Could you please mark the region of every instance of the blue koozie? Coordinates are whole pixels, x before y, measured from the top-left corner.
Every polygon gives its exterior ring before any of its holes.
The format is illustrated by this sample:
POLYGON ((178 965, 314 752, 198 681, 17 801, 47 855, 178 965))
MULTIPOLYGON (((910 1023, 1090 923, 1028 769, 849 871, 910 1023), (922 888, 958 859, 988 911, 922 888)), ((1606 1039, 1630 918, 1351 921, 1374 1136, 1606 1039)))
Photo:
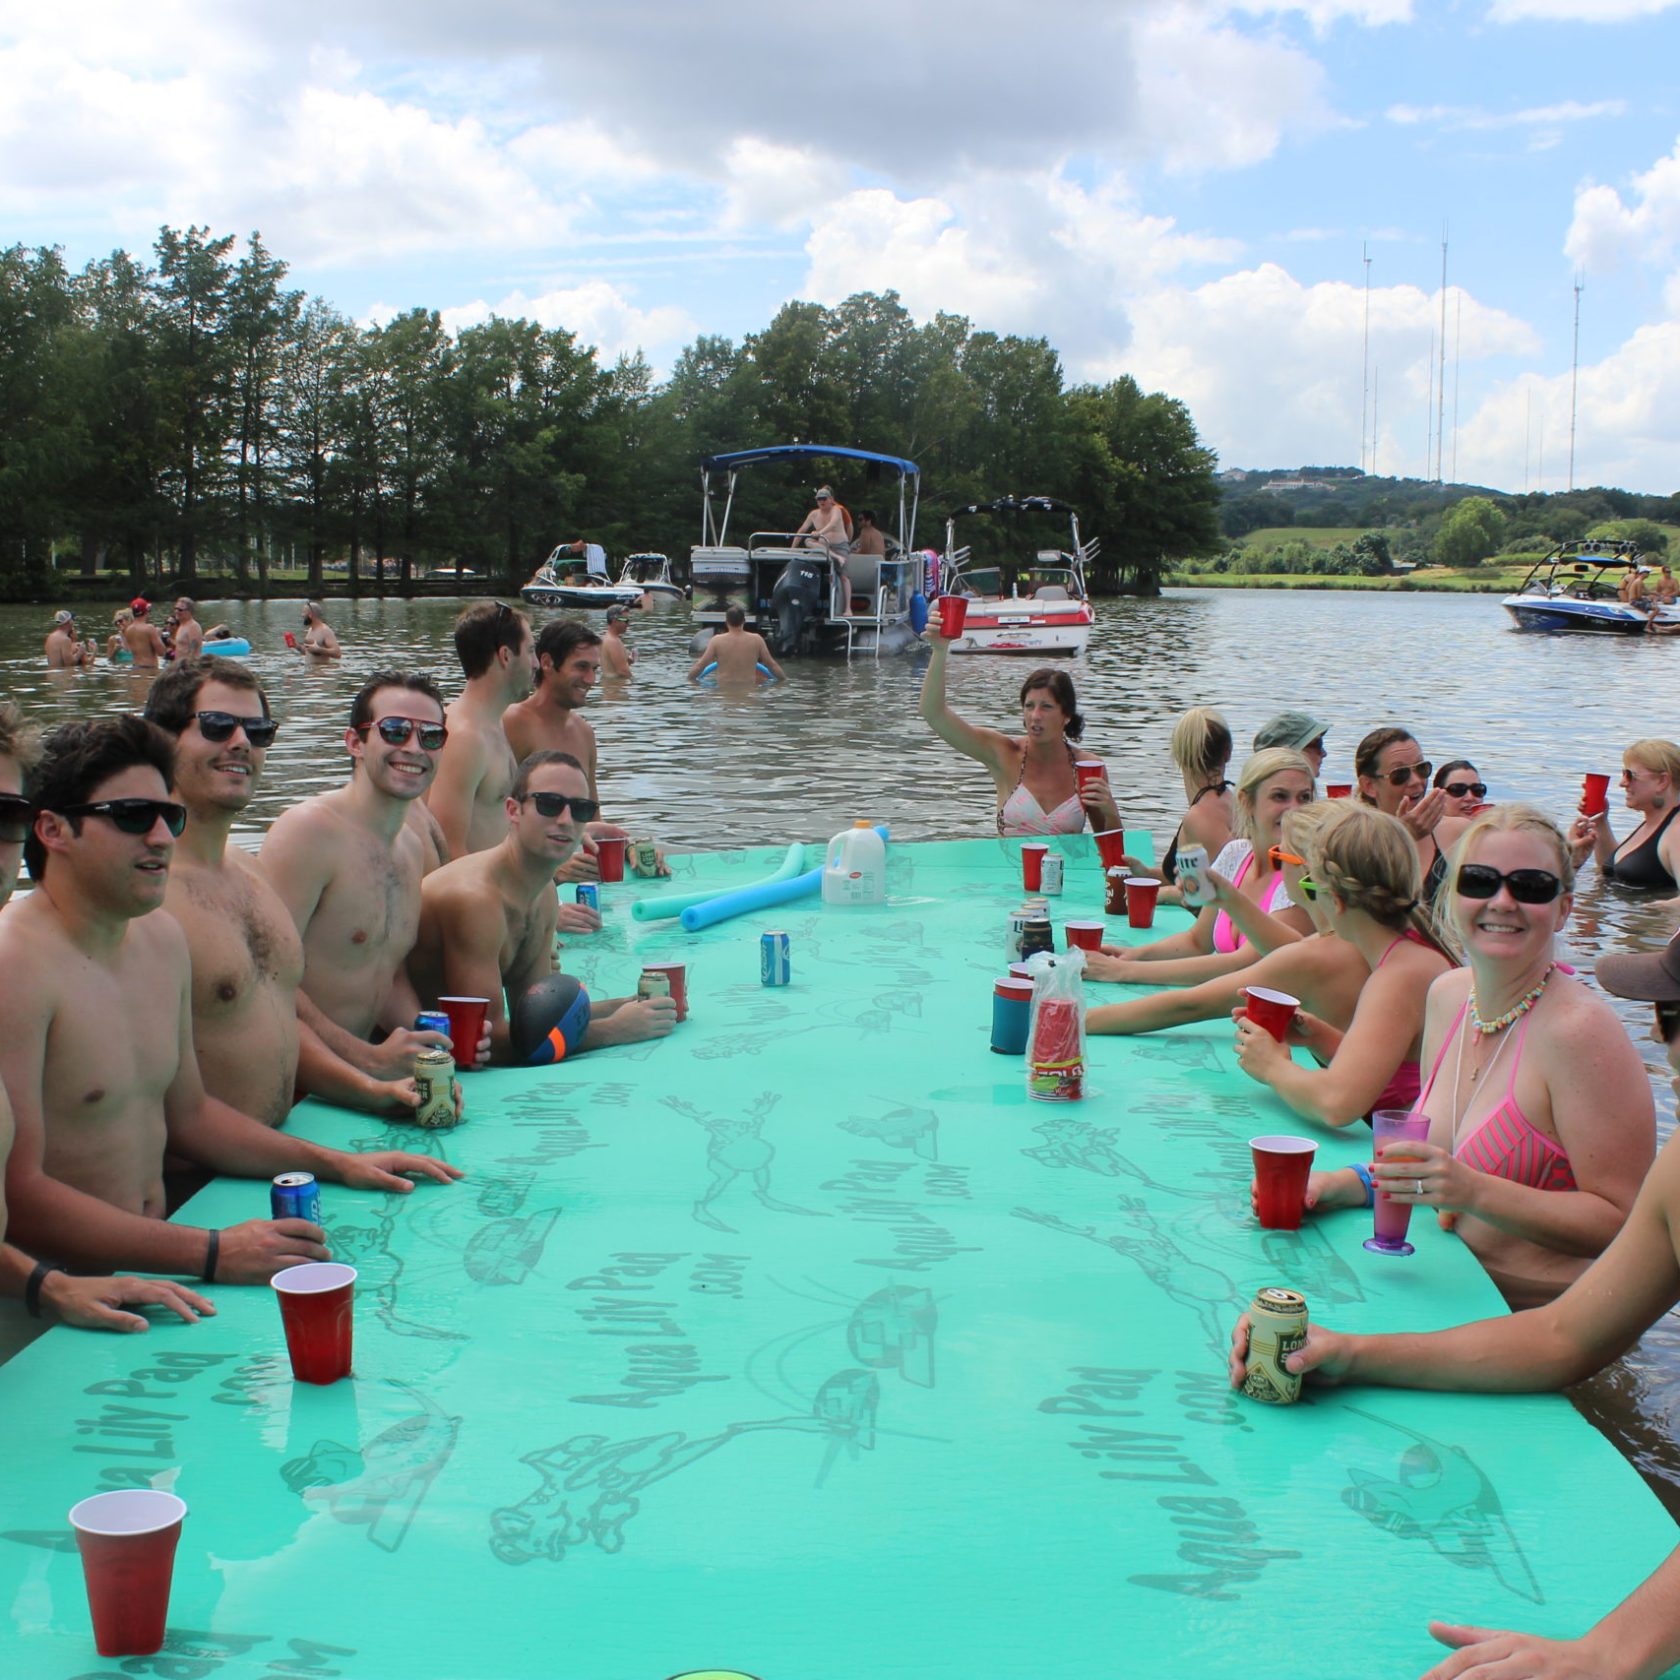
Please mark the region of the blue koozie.
POLYGON ((997 1054, 1024 1055, 1027 1046, 1033 987, 1033 981, 1014 978, 1005 978, 995 981, 990 1049, 997 1054))

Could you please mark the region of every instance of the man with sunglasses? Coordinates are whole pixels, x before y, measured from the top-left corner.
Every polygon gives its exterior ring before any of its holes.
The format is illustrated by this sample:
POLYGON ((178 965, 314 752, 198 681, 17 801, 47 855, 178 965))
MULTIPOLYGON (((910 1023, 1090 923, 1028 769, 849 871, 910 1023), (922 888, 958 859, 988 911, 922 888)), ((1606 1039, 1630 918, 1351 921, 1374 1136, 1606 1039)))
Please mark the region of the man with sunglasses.
POLYGON ((460 1173, 429 1158, 395 1151, 352 1156, 272 1129, 208 1095, 199 1074, 191 1027, 191 969, 185 941, 173 917, 160 915, 175 839, 185 824, 185 809, 170 798, 173 754, 167 735, 131 716, 62 726, 52 734, 31 788, 36 808, 24 851, 36 890, 0 917, 0 1073, 15 1116, 16 1139, 6 1173, 15 1236, 33 1250, 93 1271, 123 1265, 220 1281, 260 1283, 286 1265, 328 1257, 319 1227, 307 1221, 254 1219, 214 1232, 167 1222, 163 1170, 166 1150, 215 1172, 258 1179, 294 1169, 359 1188, 410 1192, 409 1171, 447 1182, 460 1173))
POLYGON ((343 740, 353 766, 347 784, 294 805, 277 817, 264 839, 258 860, 303 940, 305 964, 298 1015, 336 1055, 379 1080, 398 1081, 410 1075, 418 1049, 448 1043, 440 1033, 411 1031, 419 1006, 404 967, 418 928, 421 882, 427 862, 422 834, 408 818, 410 806, 430 788, 447 735, 442 697, 432 679, 417 673, 377 671, 355 696, 343 740))
MULTIPOLYGON (((600 924, 595 912, 574 904, 557 903, 553 878, 579 846, 595 810, 579 760, 567 753, 540 750, 520 762, 506 805, 506 832, 496 847, 459 858, 428 876, 423 884, 421 925, 409 969, 419 995, 430 1001, 444 995, 488 996, 492 1060, 514 1061, 510 1023, 513 1004, 555 972, 553 951, 556 929, 592 930, 600 924)), ((631 997, 591 1002, 589 1024, 578 1049, 633 1043, 667 1035, 675 1024, 675 1006, 669 996, 646 999, 631 997)))
POLYGON ((228 1105, 274 1126, 282 1123, 299 1094, 311 1094, 345 1106, 406 1115, 419 1104, 413 1079, 380 1081, 341 1058, 298 1018, 297 999, 304 972, 303 944, 286 908, 246 848, 228 843, 232 826, 254 798, 277 726, 255 674, 235 661, 212 657, 174 662, 150 688, 145 715, 174 740, 175 792, 187 811, 187 822, 173 856, 165 905, 186 934, 193 975, 193 1030, 205 1089, 228 1105))
POLYGON ((308 661, 322 662, 342 657, 342 649, 336 634, 325 619, 322 607, 314 601, 307 601, 302 611, 303 639, 295 648, 308 661))

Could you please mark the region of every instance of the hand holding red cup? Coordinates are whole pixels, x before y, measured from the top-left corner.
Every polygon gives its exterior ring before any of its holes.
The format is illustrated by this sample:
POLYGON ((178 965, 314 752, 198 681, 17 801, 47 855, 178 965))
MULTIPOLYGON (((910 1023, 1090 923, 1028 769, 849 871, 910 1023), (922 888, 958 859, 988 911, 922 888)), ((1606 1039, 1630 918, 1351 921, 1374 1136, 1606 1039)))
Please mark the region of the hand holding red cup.
POLYGON ((625 880, 625 868, 626 840, 621 837, 595 836, 594 840, 599 879, 603 883, 616 883, 625 880))
POLYGON ((963 633, 968 605, 968 597, 956 595, 941 595, 937 602, 940 619, 939 634, 942 640, 951 641, 960 638, 963 633))
POLYGON ((1288 994, 1266 987, 1243 987, 1245 1001, 1244 1012, 1248 1019, 1263 1027, 1278 1042, 1287 1043, 1289 1030, 1301 1001, 1288 994))
POLYGON ((1611 779, 1607 774, 1589 773, 1584 776, 1582 797, 1579 809, 1583 816, 1595 817, 1604 813, 1608 805, 1608 792, 1611 779))

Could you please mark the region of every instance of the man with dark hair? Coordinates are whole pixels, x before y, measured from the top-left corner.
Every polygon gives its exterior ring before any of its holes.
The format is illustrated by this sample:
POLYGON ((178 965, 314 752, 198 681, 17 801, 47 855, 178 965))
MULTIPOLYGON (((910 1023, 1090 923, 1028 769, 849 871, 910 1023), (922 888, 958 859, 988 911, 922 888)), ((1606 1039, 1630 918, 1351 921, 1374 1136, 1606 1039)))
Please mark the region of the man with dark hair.
POLYGON ((459 1173, 425 1157, 403 1153, 344 1154, 267 1127, 204 1092, 191 1030, 191 972, 186 943, 173 917, 160 915, 174 842, 185 820, 184 808, 170 800, 172 753, 168 737, 148 721, 126 717, 61 726, 50 738, 32 790, 36 809, 24 852, 37 888, 0 918, 0 1071, 17 1124, 6 1180, 15 1238, 31 1250, 95 1270, 120 1264, 220 1281, 263 1282, 284 1265, 327 1257, 319 1227, 303 1220, 252 1220, 215 1232, 167 1223, 162 1165, 166 1148, 215 1172, 260 1178, 295 1169, 361 1188, 410 1191, 409 1171, 448 1181, 459 1173))
POLYGON ((446 716, 450 734, 428 802, 447 839, 451 856, 458 857, 496 845, 506 831, 505 805, 517 763, 503 731, 503 713, 531 693, 533 678, 531 629, 524 614, 500 602, 482 602, 466 608, 457 619, 453 638, 466 680, 462 693, 450 704, 446 716))
MULTIPOLYGON (((580 762, 570 753, 538 750, 520 763, 506 801, 504 837, 495 847, 457 859, 425 878, 420 930, 409 968, 418 993, 429 1001, 443 995, 488 997, 493 1060, 514 1061, 510 1020, 520 998, 555 972, 553 949, 557 929, 589 933, 601 925, 596 911, 557 901, 552 880, 578 848, 595 809, 580 762)), ((581 1048, 638 1042, 668 1034, 676 1019, 671 999, 626 997, 592 1004, 581 1048)))
POLYGON ((186 934, 193 975, 192 1001, 195 1044, 205 1087, 214 1097, 273 1126, 282 1123, 298 1095, 313 1094, 346 1106, 407 1114, 419 1101, 412 1079, 384 1082, 341 1059, 298 1019, 297 999, 304 972, 303 944, 286 908, 248 851, 228 842, 232 826, 256 794, 268 747, 278 730, 256 675, 236 661, 211 657, 174 662, 151 686, 145 714, 175 740, 175 791, 187 810, 187 823, 174 853, 165 905, 186 934))
POLYGON ((442 697, 433 681, 419 674, 382 670, 355 695, 344 740, 353 767, 347 784, 291 807, 274 822, 263 841, 258 862, 290 914, 303 943, 305 963, 298 1015, 336 1055, 379 1080, 399 1080, 410 1074, 417 1050, 447 1041, 437 1034, 410 1030, 419 1005, 403 968, 418 926, 421 881, 426 865, 422 836, 407 819, 408 807, 430 787, 447 734, 442 697))
POLYGON ((605 617, 605 634, 601 645, 604 665, 607 674, 623 678, 632 678, 636 652, 625 640, 624 629, 629 620, 631 608, 620 604, 608 608, 605 617))
POLYGON ((144 597, 136 597, 130 604, 132 618, 121 629, 122 640, 130 654, 135 669, 157 669, 166 657, 168 651, 161 633, 149 620, 150 604, 144 597))
POLYGON ((726 629, 714 635, 703 652, 690 668, 688 678, 694 679, 711 664, 716 664, 715 681, 719 687, 751 687, 768 678, 766 672, 778 679, 785 679, 785 673, 773 656, 761 634, 745 630, 745 610, 736 605, 725 611, 726 629))

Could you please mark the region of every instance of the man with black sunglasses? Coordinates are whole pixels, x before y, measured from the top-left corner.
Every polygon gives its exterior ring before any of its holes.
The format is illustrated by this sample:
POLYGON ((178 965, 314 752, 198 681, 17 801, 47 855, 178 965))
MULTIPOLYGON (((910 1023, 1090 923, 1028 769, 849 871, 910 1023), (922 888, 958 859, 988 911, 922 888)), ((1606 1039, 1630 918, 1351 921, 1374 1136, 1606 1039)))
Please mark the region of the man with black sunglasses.
MULTIPOLYGON (((596 812, 582 767, 572 754, 541 750, 521 761, 505 806, 506 831, 499 845, 455 860, 427 877, 423 884, 421 926, 409 967, 417 992, 428 1001, 444 995, 488 997, 492 1060, 515 1061, 510 1024, 514 1004, 555 972, 554 945, 556 930, 593 931, 601 924, 593 909, 557 901, 553 878, 581 844, 585 825, 596 812)), ((669 1034, 675 1023, 675 1005, 668 996, 645 999, 630 997, 591 1002, 588 1027, 576 1049, 635 1043, 669 1034)))
POLYGON ((169 797, 174 759, 167 735, 138 717, 63 725, 51 735, 31 788, 37 809, 24 852, 36 889, 0 918, 0 1071, 17 1124, 6 1184, 17 1238, 33 1250, 93 1271, 121 1264, 218 1281, 261 1283, 284 1266, 328 1256, 319 1227, 307 1221, 255 1219, 214 1232, 167 1222, 163 1170, 166 1149, 214 1172, 262 1179, 293 1169, 361 1188, 410 1191, 409 1171, 447 1182, 460 1174, 427 1157, 403 1153, 344 1154, 270 1128, 208 1095, 199 1074, 191 1027, 191 968, 184 937, 172 916, 160 915, 174 843, 186 812, 169 797))

